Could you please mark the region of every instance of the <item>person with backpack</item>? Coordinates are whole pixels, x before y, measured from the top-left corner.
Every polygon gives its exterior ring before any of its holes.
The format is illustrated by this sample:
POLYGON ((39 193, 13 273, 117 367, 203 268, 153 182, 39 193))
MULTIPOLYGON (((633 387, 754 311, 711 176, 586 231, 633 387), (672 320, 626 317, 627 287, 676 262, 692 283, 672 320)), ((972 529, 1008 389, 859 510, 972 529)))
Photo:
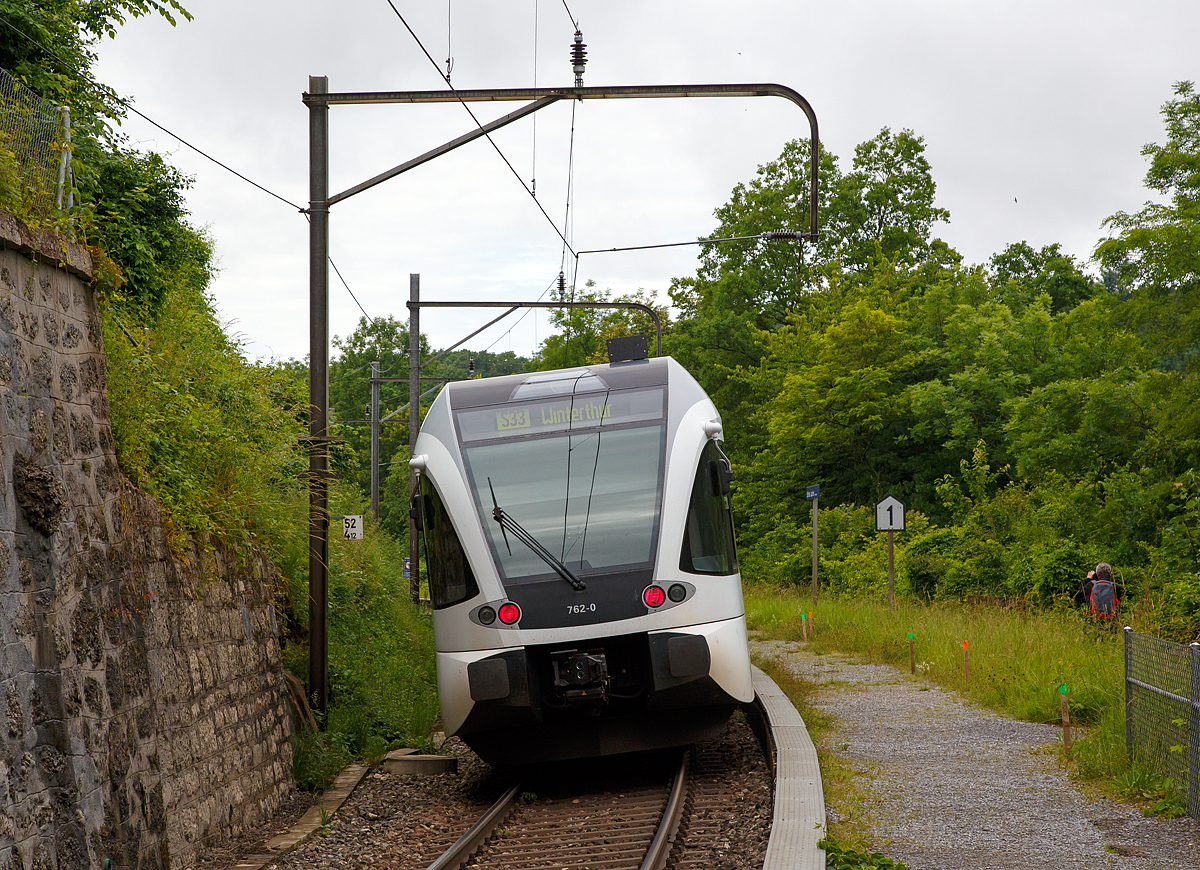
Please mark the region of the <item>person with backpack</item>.
POLYGON ((1124 590, 1118 589, 1114 580, 1111 565, 1103 562, 1098 564, 1094 570, 1088 572, 1087 576, 1073 596, 1074 601, 1088 604, 1091 615, 1101 619, 1110 619, 1116 616, 1118 605, 1124 590))

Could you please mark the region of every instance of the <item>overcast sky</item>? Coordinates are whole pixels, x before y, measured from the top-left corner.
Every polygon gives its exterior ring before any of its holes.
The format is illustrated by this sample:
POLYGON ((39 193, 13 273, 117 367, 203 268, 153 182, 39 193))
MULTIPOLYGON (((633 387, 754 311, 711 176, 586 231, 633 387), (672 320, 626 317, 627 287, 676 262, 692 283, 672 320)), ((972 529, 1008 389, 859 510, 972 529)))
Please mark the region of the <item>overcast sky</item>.
MULTIPOLYGON (((585 85, 778 82, 806 95, 818 115, 823 143, 847 169, 855 146, 885 127, 911 129, 925 138, 940 204, 952 217, 934 230, 972 262, 983 262, 1011 242, 1056 243, 1078 258, 1088 258, 1107 216, 1145 202, 1143 144, 1165 139, 1159 110, 1176 80, 1200 80, 1200 2, 1054 2, 931 0, 820 3, 773 0, 567 0, 589 49, 585 85)), ((300 99, 311 75, 327 75, 331 91, 437 89, 445 85, 385 0, 184 0, 196 20, 172 28, 160 18, 137 19, 99 47, 97 75, 156 121, 286 199, 307 205, 308 114, 300 99)), ((562 241, 492 147, 481 140, 331 208, 331 255, 368 314, 404 319, 410 272, 420 273, 423 299, 535 300, 553 282, 562 261, 562 241)), ((578 250, 688 240, 713 231, 713 210, 791 139, 809 135, 804 115, 787 100, 755 98, 575 102, 571 242, 578 250)), ((212 287, 220 314, 253 357, 301 358, 308 350, 308 232, 303 215, 244 183, 133 116, 124 129, 138 146, 163 152, 196 182, 187 198, 194 218, 215 240, 220 272, 212 287)), ((562 0, 393 0, 437 62, 453 56, 452 83, 464 89, 573 84, 568 55, 574 27, 562 0)), ((339 191, 473 128, 461 105, 337 107, 331 110, 331 191, 339 191)), ((560 227, 565 214, 572 103, 562 102, 495 134, 496 143, 560 227)), ((694 273, 696 248, 583 256, 578 278, 621 293, 641 287, 664 295, 671 279, 694 273)), ((436 348, 452 343, 493 316, 485 311, 427 311, 421 324, 436 348)), ((548 332, 544 313, 503 334, 516 316, 470 343, 528 354, 548 332)), ((353 331, 361 311, 331 272, 331 334, 353 331)), ((472 104, 482 122, 515 109, 507 104, 472 104)))

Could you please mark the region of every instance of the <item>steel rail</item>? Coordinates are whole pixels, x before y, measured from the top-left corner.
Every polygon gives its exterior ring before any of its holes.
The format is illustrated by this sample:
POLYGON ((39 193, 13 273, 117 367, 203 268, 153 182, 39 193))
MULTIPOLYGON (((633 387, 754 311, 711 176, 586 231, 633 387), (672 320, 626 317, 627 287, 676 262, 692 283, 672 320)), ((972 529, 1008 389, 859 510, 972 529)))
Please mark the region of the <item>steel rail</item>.
POLYGON ((663 870, 671 852, 682 818, 688 786, 688 776, 690 764, 690 750, 685 750, 682 754, 680 765, 676 773, 663 815, 662 819, 639 870, 663 870))
POLYGON ((490 837, 506 819, 513 809, 520 793, 521 783, 517 782, 457 841, 427 868, 427 870, 455 870, 467 862, 477 848, 490 837))
POLYGON ((818 237, 817 202, 818 194, 819 142, 817 118, 809 102, 793 88, 774 83, 741 83, 735 84, 645 85, 639 86, 479 89, 423 91, 383 91, 327 93, 316 92, 303 94, 303 102, 310 107, 321 106, 403 103, 538 101, 517 112, 470 132, 443 146, 324 201, 326 207, 456 147, 484 135, 483 128, 494 129, 560 100, 622 99, 690 97, 755 97, 772 96, 787 99, 801 108, 810 123, 810 222, 808 238, 814 242, 818 237))

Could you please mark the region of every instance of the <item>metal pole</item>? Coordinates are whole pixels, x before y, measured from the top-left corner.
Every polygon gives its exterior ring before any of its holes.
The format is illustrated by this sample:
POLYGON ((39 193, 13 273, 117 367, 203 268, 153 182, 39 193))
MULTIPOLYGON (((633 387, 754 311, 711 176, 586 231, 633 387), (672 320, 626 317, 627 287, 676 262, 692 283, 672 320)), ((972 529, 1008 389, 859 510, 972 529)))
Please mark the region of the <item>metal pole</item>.
POLYGON ((1133 709, 1132 688, 1132 628, 1127 625, 1124 629, 1124 672, 1125 694, 1125 742, 1127 758, 1133 759, 1133 728, 1132 713, 1133 709))
POLYGON ((1200 818, 1200 643, 1192 643, 1190 647, 1190 711, 1188 813, 1194 818, 1200 818))
POLYGON ((818 579, 818 498, 812 499, 812 574, 811 589, 814 608, 817 604, 819 584, 818 579))
MULTIPOLYGON (((67 178, 67 171, 71 153, 71 123, 69 107, 63 105, 60 109, 63 121, 64 140, 62 146, 58 178, 56 201, 56 208, 62 209, 64 188, 67 178)), ((72 204, 69 200, 68 207, 72 204)))
POLYGON ((894 530, 888 530, 888 587, 889 609, 895 611, 894 567, 894 530))
POLYGON ((370 472, 371 510, 373 519, 378 520, 379 512, 379 501, 380 419, 380 361, 373 361, 371 365, 371 407, 370 411, 371 427, 371 458, 370 472))
MULTIPOLYGON (((308 101, 310 113, 310 393, 309 454, 310 501, 309 524, 309 690, 319 711, 327 713, 328 697, 327 647, 329 522, 328 497, 328 247, 328 105, 318 99, 308 101)), ((309 96, 322 95, 328 92, 327 77, 309 76, 309 96)))
MULTIPOLYGON (((413 272, 410 276, 409 329, 410 333, 409 362, 409 434, 410 456, 415 456, 416 444, 421 421, 420 408, 420 336, 419 325, 420 275, 413 272)), ((418 538, 414 520, 410 518, 409 528, 410 576, 410 595, 414 603, 419 602, 420 587, 418 538)), ((416 480, 415 473, 410 466, 409 477, 409 491, 411 496, 414 492, 416 480)))

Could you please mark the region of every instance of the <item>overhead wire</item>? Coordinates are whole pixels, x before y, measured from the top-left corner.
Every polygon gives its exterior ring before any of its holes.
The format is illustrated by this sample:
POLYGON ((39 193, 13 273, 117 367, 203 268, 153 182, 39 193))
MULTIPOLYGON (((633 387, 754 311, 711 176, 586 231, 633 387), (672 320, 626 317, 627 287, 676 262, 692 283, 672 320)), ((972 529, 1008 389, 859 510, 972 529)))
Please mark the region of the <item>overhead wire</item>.
POLYGON ((391 0, 385 0, 397 17, 450 90, 456 97, 511 172, 554 230, 573 253, 574 251, 551 217, 550 217, 524 180, 479 120, 468 104, 458 93, 446 75, 442 74, 440 68, 413 29, 391 0))
MULTIPOLYGON (((139 110, 128 100, 104 88, 88 72, 79 69, 15 25, 0 14, 0 22, 62 65, 66 72, 78 79, 84 86, 106 100, 110 99, 201 156, 259 190, 288 205, 308 217, 306 209, 249 178, 182 137, 139 110)), ((330 262, 346 290, 365 316, 374 324, 375 320, 368 314, 351 289, 331 257, 330 262)))
POLYGON ((566 0, 562 0, 563 6, 573 24, 578 31, 579 25, 578 21, 572 13, 567 4, 566 0))
POLYGON ((447 48, 446 71, 446 78, 449 82, 453 64, 452 62, 451 37, 451 6, 452 0, 447 0, 447 48))
POLYGON ((302 207, 249 178, 201 149, 135 108, 131 102, 104 88, 87 72, 78 69, 71 63, 0 15, 0 22, 37 47, 64 67, 67 72, 77 78, 89 89, 106 100, 111 99, 126 109, 161 131, 172 137, 188 148, 263 192, 300 211, 305 211, 302 207))
MULTIPOLYGON (((532 312, 536 312, 536 309, 531 308, 527 308, 512 326, 505 332, 500 334, 494 342, 483 350, 488 351, 497 343, 507 335, 509 335, 523 320, 527 316, 532 312)), ((557 276, 539 296, 535 301, 539 303, 554 286, 557 282, 557 276)), ((536 343, 536 331, 535 333, 535 345, 536 343)), ((535 318, 535 327, 536 325, 536 316, 535 318)))
POLYGON ((367 319, 373 326, 376 322, 374 318, 369 315, 349 286, 342 274, 330 256, 328 260, 343 285, 351 297, 367 319))
MULTIPOLYGON (((532 117, 532 150, 531 173, 531 190, 536 198, 536 167, 537 145, 537 116, 535 112, 532 117)), ((537 85, 538 35, 538 0, 534 0, 534 15, 533 62, 533 88, 536 89, 537 85)))

